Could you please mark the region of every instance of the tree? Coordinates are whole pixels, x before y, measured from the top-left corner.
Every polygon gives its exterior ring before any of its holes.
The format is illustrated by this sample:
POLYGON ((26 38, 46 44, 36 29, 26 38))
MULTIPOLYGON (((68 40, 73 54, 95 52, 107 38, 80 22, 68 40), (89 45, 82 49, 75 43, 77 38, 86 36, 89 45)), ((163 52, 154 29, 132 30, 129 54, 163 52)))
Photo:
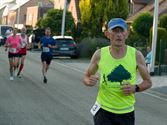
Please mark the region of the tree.
POLYGON ((148 12, 144 12, 146 13, 141 13, 134 21, 132 25, 134 31, 138 34, 146 38, 147 39, 147 43, 148 41, 150 28, 152 27, 153 23, 153 16, 148 12))
POLYGON ((92 13, 92 11, 91 0, 81 0, 79 4, 81 15, 81 22, 83 30, 83 31, 88 32, 91 30, 89 28, 91 27, 90 23, 91 19, 90 21, 92 13))
POLYGON ((124 18, 125 20, 128 15, 129 11, 128 4, 128 0, 81 0, 80 2, 81 18, 81 22, 83 27, 85 28, 86 32, 92 33, 90 34, 93 36, 97 36, 101 34, 102 34, 102 28, 106 21, 107 23, 111 18, 120 17, 124 18))
MULTIPOLYGON (((40 20, 41 21, 37 21, 39 22, 37 23, 40 28, 44 28, 49 27, 51 28, 54 35, 60 35, 61 31, 61 27, 62 21, 63 10, 60 10, 52 9, 50 10, 49 10, 45 18, 40 20)), ((65 33, 65 34, 72 33, 72 32, 75 27, 74 21, 72 16, 71 12, 67 12, 66 15, 65 33)))
POLYGON ((119 17, 125 19, 126 19, 129 13, 129 4, 128 0, 112 0, 112 3, 110 2, 111 0, 110 0, 107 2, 111 4, 111 6, 106 6, 107 8, 106 13, 107 11, 107 18, 108 16, 110 20, 111 17, 119 17))

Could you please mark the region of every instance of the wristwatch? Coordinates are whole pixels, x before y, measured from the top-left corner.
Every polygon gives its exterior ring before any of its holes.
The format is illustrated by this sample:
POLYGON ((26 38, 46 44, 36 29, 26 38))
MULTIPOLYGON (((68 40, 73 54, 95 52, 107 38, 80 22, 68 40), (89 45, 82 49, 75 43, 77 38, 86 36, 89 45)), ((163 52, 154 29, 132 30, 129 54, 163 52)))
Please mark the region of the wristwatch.
POLYGON ((135 92, 139 92, 140 90, 139 86, 137 85, 135 85, 135 92))

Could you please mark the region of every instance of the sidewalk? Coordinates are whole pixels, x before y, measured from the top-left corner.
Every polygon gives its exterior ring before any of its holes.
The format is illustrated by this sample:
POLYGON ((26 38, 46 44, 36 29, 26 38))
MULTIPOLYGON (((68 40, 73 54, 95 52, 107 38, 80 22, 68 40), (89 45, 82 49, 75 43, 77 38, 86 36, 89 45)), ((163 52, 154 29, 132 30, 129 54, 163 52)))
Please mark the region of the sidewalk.
MULTIPOLYGON (((160 87, 165 86, 167 86, 167 75, 162 75, 164 76, 151 76, 152 84, 152 88, 160 87)), ((140 82, 141 81, 141 77, 139 76, 138 75, 137 82, 140 82)), ((167 91, 167 90, 166 89, 166 91, 167 91)))

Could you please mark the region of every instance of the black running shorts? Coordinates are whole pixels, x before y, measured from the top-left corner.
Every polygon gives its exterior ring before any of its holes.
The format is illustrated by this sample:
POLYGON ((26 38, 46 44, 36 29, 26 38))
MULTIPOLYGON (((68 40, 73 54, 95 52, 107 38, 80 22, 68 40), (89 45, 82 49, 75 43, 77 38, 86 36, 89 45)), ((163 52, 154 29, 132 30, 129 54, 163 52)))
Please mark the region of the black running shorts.
POLYGON ((19 57, 19 53, 10 53, 9 51, 8 56, 8 58, 14 58, 19 57))
POLYGON ((94 125, 134 125, 135 121, 134 111, 129 113, 123 114, 116 114, 106 111, 102 109, 100 109, 94 117, 94 125))
POLYGON ((50 54, 45 53, 41 53, 41 61, 44 62, 45 62, 49 65, 50 64, 52 59, 52 55, 50 54))

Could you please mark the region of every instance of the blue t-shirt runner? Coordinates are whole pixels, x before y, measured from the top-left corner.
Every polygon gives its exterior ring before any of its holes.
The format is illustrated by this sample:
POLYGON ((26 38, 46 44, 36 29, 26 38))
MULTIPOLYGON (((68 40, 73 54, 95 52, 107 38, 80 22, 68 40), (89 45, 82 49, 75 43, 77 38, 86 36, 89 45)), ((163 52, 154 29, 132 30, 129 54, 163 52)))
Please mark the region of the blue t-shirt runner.
POLYGON ((45 36, 42 37, 41 40, 42 51, 41 54, 42 70, 43 76, 43 82, 46 83, 47 83, 47 81, 46 74, 52 59, 52 49, 56 47, 55 42, 55 40, 50 36, 51 32, 50 28, 46 28, 45 31, 45 36))
POLYGON ((44 53, 48 55, 51 54, 52 56, 52 47, 49 46, 55 46, 55 41, 52 37, 48 36, 50 37, 43 36, 41 39, 42 51, 42 53, 44 53))

